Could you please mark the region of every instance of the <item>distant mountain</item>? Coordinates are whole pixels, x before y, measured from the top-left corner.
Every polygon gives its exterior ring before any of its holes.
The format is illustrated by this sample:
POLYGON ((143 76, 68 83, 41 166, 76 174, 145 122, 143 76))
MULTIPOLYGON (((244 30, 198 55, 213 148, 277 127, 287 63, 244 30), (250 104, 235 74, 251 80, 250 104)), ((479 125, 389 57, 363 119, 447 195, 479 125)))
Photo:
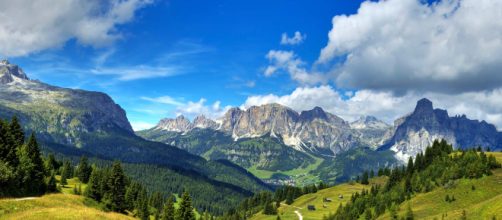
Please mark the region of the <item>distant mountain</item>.
POLYGON ((374 117, 366 117, 351 124, 337 116, 327 112, 319 107, 299 113, 285 106, 277 104, 267 104, 259 106, 253 106, 245 110, 237 108, 231 108, 220 118, 214 121, 201 116, 197 117, 191 122, 181 115, 174 119, 162 119, 154 128, 137 132, 137 134, 149 140, 163 142, 180 148, 209 159, 224 159, 229 160, 257 174, 262 174, 256 170, 276 173, 270 177, 263 177, 275 183, 279 179, 289 178, 294 176, 302 181, 309 179, 293 173, 300 173, 308 176, 313 180, 320 179, 332 183, 352 178, 353 170, 358 172, 373 166, 382 166, 394 163, 391 152, 375 152, 371 150, 381 145, 383 134, 391 127, 374 117))
MULTIPOLYGON (((0 118, 10 118, 16 114, 27 131, 36 133, 38 139, 42 142, 44 150, 69 155, 77 156, 83 154, 109 160, 119 159, 128 163, 137 163, 152 164, 174 170, 182 175, 199 176, 200 181, 208 181, 207 183, 216 187, 225 187, 234 191, 241 191, 237 194, 253 192, 269 189, 267 185, 247 171, 227 161, 208 161, 203 158, 189 153, 176 147, 156 142, 148 141, 135 135, 123 109, 104 93, 62 88, 53 86, 28 78, 21 68, 4 60, 0 64, 0 118)), ((196 126, 201 126, 206 122, 201 118, 196 126)))
POLYGON ((182 116, 172 119, 163 119, 150 131, 161 131, 185 133, 195 128, 206 128, 220 131, 230 136, 236 141, 245 138, 272 137, 280 139, 285 145, 293 147, 295 150, 317 154, 331 155, 335 155, 340 152, 345 151, 353 147, 361 145, 358 138, 359 132, 355 132, 351 129, 350 124, 337 116, 326 112, 321 107, 316 107, 311 110, 299 113, 285 106, 277 104, 268 104, 260 106, 253 106, 245 110, 234 108, 228 110, 224 116, 216 121, 213 121, 202 116, 195 118, 193 123, 182 116))
POLYGON ((422 151, 435 140, 444 139, 449 143, 452 143, 455 148, 460 148, 465 149, 480 146, 484 148, 498 149, 502 149, 501 133, 497 131, 495 126, 484 121, 472 120, 468 119, 465 115, 452 117, 449 116, 446 110, 438 109, 433 109, 433 105, 431 101, 427 99, 422 99, 417 102, 415 110, 410 114, 395 121, 394 126, 386 135, 388 138, 380 149, 389 149, 396 152, 396 157, 404 161, 422 151))
POLYGON ((359 119, 351 123, 350 122, 350 127, 354 130, 360 133, 359 137, 363 143, 372 148, 376 148, 376 147, 381 145, 385 137, 386 132, 391 128, 391 126, 373 116, 361 116, 359 119))

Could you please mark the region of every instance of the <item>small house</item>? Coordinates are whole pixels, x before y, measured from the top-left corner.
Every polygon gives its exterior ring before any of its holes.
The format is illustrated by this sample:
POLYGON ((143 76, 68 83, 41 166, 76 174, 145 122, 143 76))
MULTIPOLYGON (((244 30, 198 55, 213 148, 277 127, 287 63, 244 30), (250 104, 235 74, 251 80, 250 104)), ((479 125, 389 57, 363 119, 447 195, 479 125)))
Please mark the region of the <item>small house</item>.
POLYGON ((343 195, 340 194, 338 197, 339 199, 343 199, 343 195))
POLYGON ((308 205, 307 207, 309 211, 315 211, 316 210, 314 205, 308 205))

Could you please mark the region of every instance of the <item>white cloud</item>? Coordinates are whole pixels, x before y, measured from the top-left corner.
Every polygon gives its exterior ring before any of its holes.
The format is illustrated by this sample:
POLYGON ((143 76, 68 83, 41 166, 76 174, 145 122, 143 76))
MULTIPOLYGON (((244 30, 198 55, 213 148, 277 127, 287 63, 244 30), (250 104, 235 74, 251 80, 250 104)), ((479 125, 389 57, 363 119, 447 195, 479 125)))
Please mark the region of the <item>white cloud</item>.
POLYGON ((502 96, 502 89, 498 89, 488 92, 474 92, 452 95, 431 92, 423 94, 411 93, 401 96, 397 96, 390 92, 364 90, 356 91, 348 99, 342 99, 342 95, 329 86, 319 86, 317 87, 301 87, 296 89, 290 94, 279 96, 271 94, 265 95, 250 96, 241 107, 244 109, 254 105, 260 105, 270 103, 278 103, 292 108, 297 111, 309 110, 318 106, 349 121, 353 121, 362 115, 373 115, 391 124, 396 119, 413 111, 416 103, 420 99, 424 97, 428 98, 434 102, 434 107, 448 110, 450 116, 464 114, 471 119, 485 120, 496 125, 498 129, 502 128, 502 102, 499 101, 502 96))
POLYGON ((122 37, 119 31, 116 26, 129 22, 134 19, 135 12, 146 5, 152 3, 152 0, 69 0, 65 1, 49 0, 40 0, 36 1, 26 0, 18 0, 14 1, 4 0, 0 0, 0 55, 5 56, 21 56, 48 49, 60 47, 66 42, 71 39, 76 39, 80 44, 96 47, 100 47, 109 45, 118 39, 122 37))
POLYGON ((146 97, 142 97, 141 99, 157 103, 171 105, 176 107, 175 112, 176 115, 183 115, 187 117, 192 118, 199 115, 204 115, 209 118, 216 119, 222 116, 227 110, 231 108, 231 106, 226 106, 222 107, 220 101, 216 101, 211 104, 207 103, 206 105, 207 99, 203 98, 196 102, 191 101, 185 102, 181 99, 177 99, 169 96, 163 96, 154 98, 146 97))
POLYGON ((117 76, 117 79, 123 81, 128 81, 133 80, 153 78, 174 76, 181 73, 180 69, 175 67, 167 66, 169 67, 161 66, 152 66, 141 65, 137 66, 118 67, 110 68, 97 68, 90 70, 90 73, 97 75, 112 75, 117 76))
POLYGON ((268 77, 282 70, 290 74, 292 79, 299 82, 303 84, 313 84, 318 83, 324 81, 324 75, 317 73, 310 73, 305 67, 305 63, 301 59, 297 57, 295 53, 291 51, 274 50, 270 50, 266 56, 269 61, 269 66, 265 69, 264 74, 268 77))
POLYGON ((151 123, 139 121, 131 121, 131 126, 132 126, 134 131, 138 131, 147 129, 151 128, 155 126, 156 125, 151 123))
POLYGON ((306 38, 307 37, 306 34, 304 34, 300 33, 302 32, 296 31, 292 37, 289 37, 287 33, 283 33, 281 37, 281 41, 280 44, 283 45, 294 45, 301 44, 306 38))
POLYGON ((502 1, 484 0, 444 0, 430 4, 417 0, 388 0, 386 1, 367 1, 362 3, 357 13, 353 15, 339 15, 332 18, 333 27, 329 34, 329 42, 321 51, 317 64, 322 65, 335 65, 331 77, 340 87, 360 89, 385 90, 403 94, 409 91, 435 92, 455 94, 461 92, 483 91, 499 88, 502 84, 502 59, 502 5, 502 1), (335 60, 343 60, 341 64, 335 60))

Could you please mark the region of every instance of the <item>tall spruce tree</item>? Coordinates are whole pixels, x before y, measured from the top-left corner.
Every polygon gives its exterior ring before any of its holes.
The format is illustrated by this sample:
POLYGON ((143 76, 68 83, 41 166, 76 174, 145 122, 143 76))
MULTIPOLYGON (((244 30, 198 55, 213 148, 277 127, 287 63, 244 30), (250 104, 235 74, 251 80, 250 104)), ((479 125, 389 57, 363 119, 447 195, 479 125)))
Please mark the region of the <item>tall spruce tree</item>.
POLYGON ((21 126, 17 117, 15 116, 14 116, 11 121, 9 125, 11 135, 12 135, 15 145, 20 146, 24 143, 25 134, 21 126))
POLYGON ((100 170, 96 169, 98 168, 93 168, 86 188, 85 191, 84 195, 97 201, 100 201, 102 197, 101 186, 100 187, 101 179, 100 170))
POLYGON ((57 191, 57 187, 54 171, 51 171, 51 174, 49 178, 48 177, 47 186, 47 191, 50 192, 55 192, 57 191))
POLYGON ((195 220, 195 216, 193 210, 191 198, 188 192, 186 191, 184 191, 184 192, 181 199, 179 208, 177 212, 177 219, 180 220, 195 220))
POLYGON ((84 183, 88 183, 90 177, 91 171, 92 173, 92 168, 88 163, 88 159, 86 156, 82 156, 79 163, 76 171, 76 175, 79 179, 80 181, 84 183))
POLYGON ((167 199, 166 203, 163 208, 161 213, 160 218, 162 220, 174 220, 175 218, 175 212, 176 212, 173 201, 173 199, 171 196, 167 199))
POLYGON ((113 211, 120 212, 124 212, 126 207, 125 197, 126 185, 126 176, 125 176, 119 161, 115 161, 112 166, 111 172, 109 176, 107 177, 105 193, 104 198, 106 207, 113 211))
POLYGON ((136 207, 138 212, 138 214, 137 216, 142 220, 148 220, 149 218, 148 199, 147 194, 145 189, 142 189, 139 194, 136 207))
POLYGON ((46 187, 44 177, 45 171, 42 159, 40 155, 39 146, 33 133, 29 139, 27 144, 23 145, 19 151, 19 161, 20 163, 18 169, 21 179, 21 187, 25 195, 26 194, 41 194, 45 191, 46 187))

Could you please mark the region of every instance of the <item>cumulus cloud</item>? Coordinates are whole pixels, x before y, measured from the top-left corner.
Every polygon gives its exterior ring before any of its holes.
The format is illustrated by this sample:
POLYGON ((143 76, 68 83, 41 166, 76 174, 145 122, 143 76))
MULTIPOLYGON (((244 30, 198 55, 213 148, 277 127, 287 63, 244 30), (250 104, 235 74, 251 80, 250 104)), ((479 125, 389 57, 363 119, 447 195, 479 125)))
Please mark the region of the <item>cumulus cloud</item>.
POLYGON ((356 14, 335 16, 332 20, 333 27, 329 34, 329 42, 321 51, 317 65, 335 65, 331 76, 338 86, 348 88, 392 91, 397 94, 403 94, 409 91, 430 91, 453 94, 461 92, 474 92, 499 88, 502 84, 502 59, 502 21, 502 1, 478 0, 443 0, 430 4, 417 0, 389 0, 385 1, 367 1, 362 3, 356 14), (335 60, 343 60, 341 64, 335 60))
POLYGON ((142 97, 143 100, 164 104, 175 106, 175 115, 183 115, 187 117, 192 118, 199 115, 204 115, 209 118, 216 119, 222 116, 227 110, 231 108, 231 106, 221 106, 221 101, 216 101, 211 104, 206 102, 208 101, 204 98, 199 99, 201 100, 195 102, 191 101, 186 102, 181 99, 174 98, 169 96, 163 96, 154 98, 148 97, 142 97))
POLYGON ((245 109, 255 105, 260 105, 270 103, 278 103, 292 108, 297 111, 309 110, 318 106, 349 121, 353 121, 362 115, 373 115, 391 124, 396 119, 413 111, 416 103, 420 99, 424 97, 431 99, 434 103, 435 108, 440 108, 448 110, 450 116, 463 114, 472 119, 484 120, 497 126, 498 129, 502 128, 502 102, 499 101, 502 96, 502 88, 487 92, 471 92, 453 95, 445 94, 434 92, 428 92, 423 94, 415 93, 408 93, 404 95, 398 96, 391 92, 386 91, 360 90, 352 93, 350 97, 344 99, 340 93, 329 86, 319 86, 317 87, 301 87, 296 89, 290 94, 279 96, 273 94, 250 96, 241 107, 245 109))
POLYGON ((294 45, 301 44, 306 38, 307 37, 306 34, 304 34, 300 33, 302 32, 296 31, 292 37, 289 37, 287 33, 283 33, 281 37, 281 41, 280 44, 283 45, 294 45))
POLYGON ((121 34, 116 26, 129 22, 134 19, 135 12, 146 5, 152 3, 153 0, 70 0, 66 1, 48 0, 40 0, 36 1, 26 0, 18 0, 14 1, 4 0, 0 0, 0 51, 0 55, 5 56, 21 56, 40 51, 53 48, 60 47, 70 39, 74 39, 81 44, 96 47, 100 47, 110 45, 117 39, 121 38, 121 34))
POLYGON ((306 68, 306 64, 299 58, 297 56, 294 52, 290 51, 276 50, 270 50, 266 56, 269 61, 269 66, 265 69, 264 73, 267 77, 271 76, 276 73, 282 71, 289 73, 292 79, 299 82, 303 84, 313 84, 318 83, 324 81, 324 77, 322 74, 309 72, 306 68))

